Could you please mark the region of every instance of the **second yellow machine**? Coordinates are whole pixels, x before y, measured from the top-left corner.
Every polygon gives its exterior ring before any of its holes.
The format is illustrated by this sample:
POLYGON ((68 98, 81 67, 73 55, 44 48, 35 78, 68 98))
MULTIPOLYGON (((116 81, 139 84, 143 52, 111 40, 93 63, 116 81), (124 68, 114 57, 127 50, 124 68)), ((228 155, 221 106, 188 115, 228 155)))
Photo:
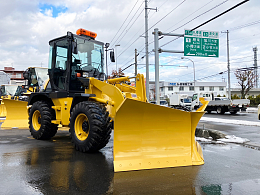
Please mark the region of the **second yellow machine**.
POLYGON ((144 76, 139 74, 135 77, 136 81, 136 87, 126 84, 130 81, 129 77, 116 78, 107 80, 104 71, 104 43, 95 40, 96 34, 92 32, 81 29, 79 29, 75 35, 70 32, 65 36, 50 41, 49 66, 49 85, 44 92, 31 93, 28 102, 30 132, 35 139, 49 139, 55 135, 60 124, 64 126, 69 126, 72 142, 77 150, 84 152, 95 152, 105 147, 109 140, 112 128, 114 128, 114 171, 123 171, 169 167, 195 165, 200 165, 204 163, 201 147, 195 140, 195 131, 197 124, 204 113, 203 109, 198 112, 187 112, 147 103, 145 89, 144 76))

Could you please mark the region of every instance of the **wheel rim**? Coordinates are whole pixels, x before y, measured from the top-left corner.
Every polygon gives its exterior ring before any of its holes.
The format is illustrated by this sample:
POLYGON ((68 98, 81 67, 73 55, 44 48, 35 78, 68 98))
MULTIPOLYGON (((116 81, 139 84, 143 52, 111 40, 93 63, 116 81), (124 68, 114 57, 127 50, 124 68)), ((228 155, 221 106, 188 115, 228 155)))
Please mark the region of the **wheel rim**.
POLYGON ((39 110, 37 110, 33 113, 32 122, 33 127, 37 132, 41 127, 41 115, 39 110))
POLYGON ((88 119, 86 115, 81 113, 82 114, 79 114, 76 118, 74 127, 75 131, 75 133, 78 139, 82 141, 86 140, 89 134, 89 130, 90 128, 88 119))

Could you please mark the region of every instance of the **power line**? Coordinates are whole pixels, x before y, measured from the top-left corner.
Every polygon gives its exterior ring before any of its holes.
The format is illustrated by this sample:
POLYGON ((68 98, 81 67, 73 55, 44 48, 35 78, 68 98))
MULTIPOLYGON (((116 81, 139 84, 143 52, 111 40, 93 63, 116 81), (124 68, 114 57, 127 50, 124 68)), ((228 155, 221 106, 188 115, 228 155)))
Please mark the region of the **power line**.
MULTIPOLYGON (((153 27, 164 19, 171 13, 186 1, 187 0, 184 0, 169 12, 162 18, 158 21, 152 26, 148 29, 148 31, 153 27)), ((137 41, 140 37, 146 33, 146 31, 142 34, 141 35, 141 36, 136 39, 123 51, 118 55, 118 58, 127 50, 137 41)))
MULTIPOLYGON (((173 30, 168 33, 170 33, 178 29, 194 20, 208 12, 214 9, 224 3, 228 1, 229 0, 227 0, 225 1, 220 4, 219 4, 216 6, 197 16, 183 25, 179 27, 178 28, 173 30)), ((186 17, 175 24, 169 28, 164 31, 167 31, 178 24, 192 15, 198 11, 203 8, 213 1, 215 0, 213 0, 205 4, 201 7, 186 17)))
MULTIPOLYGON (((202 26, 214 20, 230 11, 239 6, 247 2, 248 1, 250 0, 245 0, 241 2, 227 10, 216 16, 207 21, 192 29, 190 30, 193 31, 202 26)), ((162 47, 172 42, 173 41, 174 41, 179 38, 179 37, 173 40, 168 42, 162 46, 160 47, 162 47)))
POLYGON ((149 30, 159 23, 164 19, 175 10, 183 4, 186 0, 184 0, 174 8, 163 17, 148 29, 149 30))
POLYGON ((237 7, 249 1, 250 0, 245 0, 241 2, 227 10, 216 16, 207 21, 196 27, 191 30, 192 31, 193 31, 202 26, 210 22, 223 15, 237 7))
POLYGON ((232 31, 244 28, 250 26, 255 25, 260 23, 260 20, 259 20, 249 23, 239 26, 235 27, 229 29, 229 32, 231 30, 232 31))
MULTIPOLYGON (((170 33, 175 31, 186 25, 196 19, 213 10, 214 9, 227 2, 229 0, 226 0, 224 1, 219 4, 218 4, 205 12, 204 12, 201 14, 200 14, 194 18, 184 24, 173 30, 168 33, 170 33)), ((161 46, 162 47, 180 38, 181 37, 178 37, 174 39, 173 40, 168 42, 161 46)), ((163 36, 161 37, 159 38, 161 39, 165 37, 163 36)), ((201 9, 200 7, 199 9, 201 9)))
POLYGON ((125 36, 129 31, 131 27, 135 24, 136 20, 139 18, 142 13, 142 11, 145 9, 141 10, 141 11, 134 21, 131 25, 126 31, 126 32, 121 38, 118 42, 120 42, 125 36))
MULTIPOLYGON (((254 67, 256 66, 251 66, 253 67, 238 68, 240 69, 234 68, 230 71, 232 72, 239 71, 249 71, 253 70, 257 68, 257 69, 260 68, 260 66, 254 67)), ((227 71, 224 71, 222 72, 208 76, 198 79, 195 80, 202 80, 216 76, 217 76, 227 73, 227 71)))
POLYGON ((110 42, 111 45, 114 39, 117 35, 123 26, 130 15, 135 7, 139 0, 137 0, 133 7, 126 18, 121 26, 113 38, 110 42))
MULTIPOLYGON (((164 1, 157 9, 158 12, 159 10, 168 0, 164 1)), ((155 14, 157 12, 154 12, 148 20, 152 18, 155 14)))
MULTIPOLYGON (((196 72, 203 71, 206 69, 210 68, 218 64, 227 64, 223 62, 224 63, 216 63, 210 66, 204 67, 206 68, 198 69, 197 68, 196 72)), ((182 75, 178 75, 177 77, 182 77, 187 75, 192 74, 192 73, 193 72, 182 75)), ((244 61, 242 62, 232 62, 232 64, 235 63, 239 63, 250 62, 252 61, 244 61)))
MULTIPOLYGON (((115 44, 118 40, 122 35, 125 31, 128 26, 136 15, 137 13, 140 9, 144 2, 143 1, 137 10, 134 14, 133 16, 125 27, 123 31, 122 29, 122 32, 115 41, 115 44)), ((128 30, 134 25, 132 24, 130 28, 128 30)), ((137 18, 141 15, 139 13, 139 16, 137 18)), ((126 31, 125 35, 127 33, 126 31)), ((114 43, 113 45, 115 45, 114 43)))
MULTIPOLYGON (((143 27, 145 25, 142 25, 137 31, 135 35, 129 40, 131 41, 127 41, 129 42, 125 44, 128 45, 136 35, 137 34, 138 34, 143 27)), ((165 2, 160 5, 157 9, 157 10, 165 4, 168 0, 165 1, 165 2)), ((138 39, 142 36, 145 32, 139 36, 138 39)), ((141 52, 139 48, 139 53, 142 52, 142 50, 141 52)), ((151 17, 156 13, 154 11, 154 13, 151 17)), ((136 39, 134 42, 135 42, 138 40, 136 39)), ((148 4, 150 2, 149 0, 148 4)), ((150 19, 151 18, 147 19, 150 20, 150 19)), ((132 42, 131 46, 133 44, 132 42)), ((150 9, 149 12, 151 11, 150 9)), ((142 49, 143 50, 145 47, 142 49)))
POLYGON ((197 80, 202 80, 213 77, 221 75, 225 73, 227 73, 227 71, 224 71, 222 72, 208 76, 198 79, 195 80, 199 81, 197 80))
MULTIPOLYGON (((170 33, 179 29, 189 23, 203 15, 214 9, 227 2, 229 0, 226 0, 221 3, 206 11, 192 19, 184 24, 173 30, 168 33, 170 33)), ((174 25, 174 26, 179 23, 189 17, 193 14, 195 13, 206 6, 207 5, 213 1, 209 1, 211 2, 205 4, 201 7, 188 16, 183 19, 174 25)), ((171 42, 172 42, 180 38, 178 37, 173 40, 161 46, 162 47, 170 43, 171 42)), ((154 41, 152 40, 149 44, 149 45, 153 43, 154 41)), ((165 36, 163 36, 158 39, 161 39, 165 36)), ((171 27, 170 28, 174 27, 173 26, 171 27)), ((142 51, 144 48, 141 50, 142 51)))

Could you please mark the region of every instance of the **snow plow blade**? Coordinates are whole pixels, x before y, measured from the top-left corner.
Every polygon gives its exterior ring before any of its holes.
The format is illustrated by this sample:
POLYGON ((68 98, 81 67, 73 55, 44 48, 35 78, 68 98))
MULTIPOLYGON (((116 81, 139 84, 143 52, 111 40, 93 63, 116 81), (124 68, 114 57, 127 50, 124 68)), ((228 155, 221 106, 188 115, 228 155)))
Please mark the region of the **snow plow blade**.
POLYGON ((6 118, 4 122, 1 126, 2 130, 4 128, 28 128, 28 115, 27 104, 29 104, 25 101, 21 101, 8 99, 4 99, 2 100, 6 108, 6 118))
POLYGON ((196 165, 200 165, 204 164, 203 154, 200 145, 195 140, 195 132, 198 122, 205 112, 201 111, 195 112, 188 112, 138 101, 126 98, 117 111, 114 123, 114 172, 125 171, 147 169, 184 166, 196 165))
POLYGON ((209 102, 210 101, 206 101, 203 97, 200 97, 199 100, 202 105, 202 106, 197 109, 197 112, 202 111, 204 111, 206 108, 209 102))

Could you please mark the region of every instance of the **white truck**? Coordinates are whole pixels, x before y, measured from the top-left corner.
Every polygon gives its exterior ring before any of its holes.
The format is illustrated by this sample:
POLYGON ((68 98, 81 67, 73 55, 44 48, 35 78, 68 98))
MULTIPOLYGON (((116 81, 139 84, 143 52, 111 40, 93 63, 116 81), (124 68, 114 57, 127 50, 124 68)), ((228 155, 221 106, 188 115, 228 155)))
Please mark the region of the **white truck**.
POLYGON ((224 97, 214 97, 214 94, 212 93, 202 93, 198 94, 194 94, 192 100, 193 100, 191 104, 191 109, 195 109, 195 110, 201 106, 202 105, 199 101, 199 98, 202 97, 206 100, 210 101, 209 102, 205 110, 206 111, 209 113, 213 112, 211 111, 215 111, 219 114, 223 114, 226 112, 230 112, 231 114, 235 114, 241 110, 241 111, 245 111, 247 107, 250 103, 250 100, 246 99, 241 99, 229 100, 228 98, 224 97))
POLYGON ((173 94, 169 96, 170 107, 176 108, 179 109, 183 108, 187 108, 189 109, 191 107, 192 97, 191 97, 186 94, 173 94))

